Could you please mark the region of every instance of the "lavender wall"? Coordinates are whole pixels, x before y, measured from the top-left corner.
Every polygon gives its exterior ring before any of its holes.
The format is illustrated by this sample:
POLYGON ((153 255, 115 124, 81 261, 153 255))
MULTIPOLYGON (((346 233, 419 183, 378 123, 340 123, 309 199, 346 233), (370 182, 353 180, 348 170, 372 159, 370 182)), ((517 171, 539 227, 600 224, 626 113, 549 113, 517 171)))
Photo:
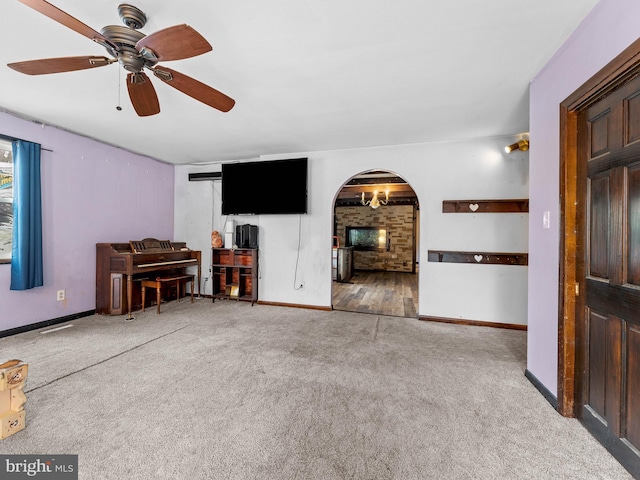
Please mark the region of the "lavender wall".
POLYGON ((557 396, 557 369, 559 248, 559 104, 640 36, 640 3, 636 0, 602 0, 592 11, 531 83, 530 98, 530 134, 531 138, 530 161, 529 273, 528 282, 528 368, 553 394, 557 396), (544 211, 551 212, 551 229, 542 229, 542 220, 544 211))
POLYGON ((10 291, 10 265, 0 264, 0 331, 66 316, 95 309, 95 244, 102 242, 120 242, 149 237, 173 239, 174 167, 166 164, 54 128, 23 120, 0 112, 0 134, 39 143, 48 151, 42 151, 41 164, 42 175, 44 286, 26 291, 10 291), (66 290, 66 301, 56 301, 56 291, 66 290))

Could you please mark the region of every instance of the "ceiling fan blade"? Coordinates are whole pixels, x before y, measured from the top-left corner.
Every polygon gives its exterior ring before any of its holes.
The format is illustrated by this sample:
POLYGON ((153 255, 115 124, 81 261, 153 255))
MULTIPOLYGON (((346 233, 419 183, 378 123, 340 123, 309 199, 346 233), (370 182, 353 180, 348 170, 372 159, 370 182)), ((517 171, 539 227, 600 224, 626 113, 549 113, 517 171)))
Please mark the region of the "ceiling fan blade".
POLYGON ((22 3, 32 8, 46 16, 79 33, 84 36, 101 44, 117 50, 117 46, 115 45, 100 33, 75 18, 67 13, 44 0, 18 0, 22 3))
POLYGON ((207 40, 191 27, 185 24, 182 24, 160 30, 141 39, 136 45, 136 49, 140 51, 144 48, 152 50, 159 61, 163 61, 178 60, 193 57, 211 51, 212 47, 207 40))
POLYGON ((183 74, 169 68, 156 66, 153 70, 154 74, 165 83, 197 100, 223 112, 229 111, 235 104, 235 100, 209 86, 183 74))
POLYGON ((74 71, 88 69, 108 65, 117 61, 103 56, 77 56, 73 57, 69 57, 51 58, 11 63, 7 66, 18 72, 30 75, 36 75, 57 73, 74 71))
POLYGON ((140 116, 148 116, 158 114, 160 110, 157 94, 148 76, 142 73, 129 73, 127 76, 127 85, 129 96, 136 113, 140 116))

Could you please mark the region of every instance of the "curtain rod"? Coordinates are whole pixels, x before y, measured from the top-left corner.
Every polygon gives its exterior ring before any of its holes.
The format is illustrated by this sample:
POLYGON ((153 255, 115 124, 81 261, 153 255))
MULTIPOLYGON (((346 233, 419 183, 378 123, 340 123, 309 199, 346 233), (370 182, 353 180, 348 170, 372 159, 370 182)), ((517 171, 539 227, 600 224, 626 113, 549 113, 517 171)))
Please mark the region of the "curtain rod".
MULTIPOLYGON (((21 139, 14 137, 2 135, 0 135, 0 139, 3 139, 9 142, 15 141, 17 140, 21 140, 21 139)), ((53 150, 42 147, 42 145, 40 145, 41 150, 42 150, 54 153, 53 152, 53 150)))

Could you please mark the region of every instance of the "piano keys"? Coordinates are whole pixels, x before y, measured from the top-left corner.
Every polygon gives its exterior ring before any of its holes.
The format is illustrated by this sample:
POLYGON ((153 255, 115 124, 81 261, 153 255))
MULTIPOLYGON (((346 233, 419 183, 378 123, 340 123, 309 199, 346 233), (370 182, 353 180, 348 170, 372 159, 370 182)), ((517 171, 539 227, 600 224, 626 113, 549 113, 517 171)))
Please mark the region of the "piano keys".
POLYGON ((185 274, 188 267, 197 267, 197 295, 200 296, 201 252, 189 249, 184 242, 175 242, 147 238, 147 239, 125 243, 102 243, 96 244, 96 313, 115 315, 128 314, 131 318, 131 312, 142 308, 140 279, 155 279, 158 275, 167 276, 185 274))

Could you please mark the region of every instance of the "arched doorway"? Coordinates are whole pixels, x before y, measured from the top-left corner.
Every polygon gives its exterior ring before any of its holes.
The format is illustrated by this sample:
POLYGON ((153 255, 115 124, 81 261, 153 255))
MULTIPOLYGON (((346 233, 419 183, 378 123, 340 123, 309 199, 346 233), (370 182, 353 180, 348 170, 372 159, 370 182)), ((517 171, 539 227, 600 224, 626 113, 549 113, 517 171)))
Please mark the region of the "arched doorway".
POLYGON ((360 173, 348 180, 337 195, 334 205, 334 246, 332 250, 332 309, 413 318, 418 316, 419 205, 414 191, 406 180, 393 172, 377 170, 360 173))

